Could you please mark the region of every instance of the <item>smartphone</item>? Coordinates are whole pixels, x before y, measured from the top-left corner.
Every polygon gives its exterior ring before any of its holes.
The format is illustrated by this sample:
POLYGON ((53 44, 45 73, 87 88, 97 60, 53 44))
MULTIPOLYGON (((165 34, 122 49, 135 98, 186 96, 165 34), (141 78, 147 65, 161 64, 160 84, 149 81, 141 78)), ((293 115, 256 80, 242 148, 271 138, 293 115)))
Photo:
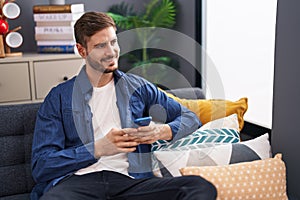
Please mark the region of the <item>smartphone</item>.
POLYGON ((134 122, 136 124, 140 126, 148 126, 150 123, 152 119, 152 117, 150 116, 148 117, 144 117, 135 119, 134 122))

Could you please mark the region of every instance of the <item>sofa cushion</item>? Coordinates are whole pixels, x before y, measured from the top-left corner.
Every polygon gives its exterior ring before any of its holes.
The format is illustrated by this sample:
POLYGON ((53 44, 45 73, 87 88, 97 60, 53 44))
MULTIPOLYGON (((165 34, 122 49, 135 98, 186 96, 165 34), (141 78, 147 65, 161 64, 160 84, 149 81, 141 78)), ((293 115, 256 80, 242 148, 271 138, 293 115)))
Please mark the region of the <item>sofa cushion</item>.
POLYGON ((10 196, 0 197, 1 200, 30 200, 30 193, 25 193, 23 194, 12 195, 10 196))
POLYGON ((244 115, 246 112, 248 108, 248 98, 244 97, 236 101, 225 100, 221 99, 192 99, 180 98, 176 96, 175 96, 171 93, 166 92, 167 96, 168 96, 195 113, 203 124, 205 124, 213 120, 219 119, 236 113, 238 117, 239 125, 239 131, 241 131, 244 125, 244 115))
POLYGON ((239 123, 237 118, 237 114, 232 114, 232 115, 214 120, 211 121, 203 125, 199 128, 199 130, 216 129, 223 129, 221 128, 233 129, 237 131, 239 131, 239 123))
POLYGON ((152 166, 154 167, 153 171, 156 176, 180 176, 179 169, 189 166, 212 166, 225 165, 256 160, 270 158, 271 156, 271 147, 269 141, 269 137, 267 133, 263 135, 254 139, 243 142, 233 143, 221 143, 208 146, 207 147, 198 145, 193 147, 177 148, 169 149, 171 148, 163 148, 157 151, 153 152, 154 156, 153 158, 154 162, 158 162, 159 164, 152 166))
POLYGON ((28 199, 31 191, 34 185, 34 182, 31 175, 31 169, 30 165, 31 161, 31 149, 33 133, 37 110, 40 106, 40 103, 34 103, 32 104, 8 105, 0 106, 0 146, 3 148, 0 152, 0 183, 1 187, 0 194, 1 199, 5 197, 5 199, 28 199))
POLYGON ((217 200, 226 199, 253 199, 276 200, 287 200, 286 185, 286 169, 285 164, 282 160, 282 154, 276 154, 274 158, 269 158, 262 160, 257 160, 249 162, 243 162, 235 164, 219 166, 186 167, 179 170, 182 175, 197 175, 202 177, 209 181, 216 186, 218 194, 217 200))

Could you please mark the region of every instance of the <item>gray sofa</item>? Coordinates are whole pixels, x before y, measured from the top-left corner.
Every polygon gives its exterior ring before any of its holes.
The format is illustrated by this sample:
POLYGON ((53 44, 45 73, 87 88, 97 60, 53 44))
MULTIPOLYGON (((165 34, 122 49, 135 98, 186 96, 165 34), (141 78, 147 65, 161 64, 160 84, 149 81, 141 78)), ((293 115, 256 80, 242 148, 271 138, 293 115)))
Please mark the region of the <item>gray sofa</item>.
MULTIPOLYGON (((40 106, 40 103, 33 103, 31 104, 9 105, 4 105, 0 106, 0 144, 1 148, 0 155, 0 200, 25 200, 30 199, 30 193, 34 185, 34 182, 31 175, 31 169, 30 165, 31 159, 31 149, 33 132, 35 124, 36 114, 40 106)), ((183 89, 177 89, 168 91, 179 97, 184 97, 190 99, 201 99, 205 97, 201 89, 199 88, 188 88, 183 89)), ((244 128, 248 132, 260 133, 265 133, 267 130, 257 129, 250 129, 254 127, 250 124, 246 123, 244 128)), ((248 135, 242 134, 241 136, 247 139, 258 135, 248 135)))
POLYGON ((31 159, 31 147, 36 115, 38 109, 40 105, 39 103, 33 104, 11 105, 0 106, 0 144, 1 148, 0 155, 0 200, 18 200, 29 199, 30 192, 34 185, 34 182, 31 176, 31 169, 30 165, 31 159))
MULTIPOLYGON (((30 193, 34 185, 34 182, 31 175, 31 169, 30 165, 31 159, 31 149, 33 133, 35 124, 36 114, 40 106, 40 103, 30 103, 32 104, 4 105, 0 106, 0 144, 1 148, 0 155, 0 200, 23 200, 30 199, 30 193)), ((170 92, 177 96, 196 99, 197 98, 204 98, 204 95, 201 89, 197 88, 186 88, 184 89, 177 89, 169 91, 170 92)))

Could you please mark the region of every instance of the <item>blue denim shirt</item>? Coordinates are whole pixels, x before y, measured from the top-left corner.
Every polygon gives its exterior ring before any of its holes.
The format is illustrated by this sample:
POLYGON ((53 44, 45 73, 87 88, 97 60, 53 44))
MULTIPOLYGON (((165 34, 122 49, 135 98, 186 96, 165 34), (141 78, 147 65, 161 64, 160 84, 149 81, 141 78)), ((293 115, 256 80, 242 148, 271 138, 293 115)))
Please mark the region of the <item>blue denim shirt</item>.
MULTIPOLYGON (((65 177, 71 175, 80 169, 93 164, 98 161, 94 156, 94 135, 92 123, 92 113, 88 103, 92 96, 93 88, 87 76, 84 65, 78 76, 53 88, 46 97, 38 112, 34 134, 32 148, 32 175, 37 184, 34 188, 31 194, 31 199, 38 199, 43 193, 47 191, 65 177)), ((174 140, 181 138, 195 131, 201 124, 196 115, 182 106, 172 99, 167 97, 164 93, 158 90, 154 85, 142 78, 131 74, 126 74, 118 70, 114 72, 114 78, 117 100, 117 106, 119 110, 122 128, 135 127, 133 120, 137 118, 149 115, 152 107, 155 107, 156 120, 169 124, 172 130, 174 140)), ((153 177, 151 170, 151 145, 142 144, 138 146, 136 151, 128 154, 129 167, 128 171, 130 175, 136 178, 153 177)))

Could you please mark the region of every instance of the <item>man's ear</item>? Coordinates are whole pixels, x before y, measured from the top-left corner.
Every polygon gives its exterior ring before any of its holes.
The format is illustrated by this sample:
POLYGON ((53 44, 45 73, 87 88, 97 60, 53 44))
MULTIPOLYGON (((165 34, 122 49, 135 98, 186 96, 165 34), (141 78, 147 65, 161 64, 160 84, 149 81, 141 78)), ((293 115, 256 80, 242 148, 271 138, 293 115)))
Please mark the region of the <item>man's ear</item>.
POLYGON ((81 44, 77 43, 76 44, 76 45, 78 52, 79 53, 81 57, 85 59, 86 57, 86 50, 81 44))

